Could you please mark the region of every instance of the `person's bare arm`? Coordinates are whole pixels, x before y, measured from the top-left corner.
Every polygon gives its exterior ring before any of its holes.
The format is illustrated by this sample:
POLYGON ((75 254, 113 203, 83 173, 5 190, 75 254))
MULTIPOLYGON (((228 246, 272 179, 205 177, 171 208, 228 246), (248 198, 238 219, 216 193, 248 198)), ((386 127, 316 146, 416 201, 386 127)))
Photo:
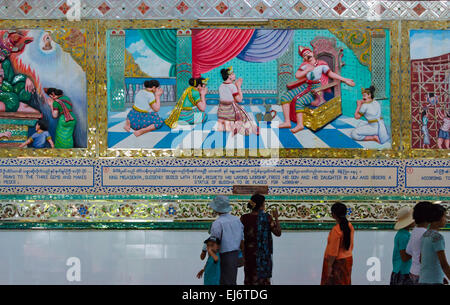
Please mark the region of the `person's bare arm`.
POLYGON ((353 80, 345 78, 338 74, 330 70, 328 72, 328 76, 332 78, 332 79, 336 79, 341 81, 352 87, 356 85, 355 84, 353 80))
POLYGON ((436 253, 438 257, 440 264, 444 273, 449 280, 450 278, 450 267, 448 263, 446 258, 445 251, 443 250, 439 251, 436 252, 436 253))
POLYGON ((272 211, 272 215, 274 222, 274 226, 271 227, 271 230, 274 235, 278 237, 282 235, 280 224, 278 218, 278 211, 276 208, 272 211))
POLYGON ((332 267, 334 263, 335 259, 336 261, 336 256, 327 256, 327 267, 328 267, 327 271, 327 275, 330 276, 332 275, 332 267))
POLYGON ((314 67, 310 65, 308 65, 305 70, 304 70, 299 67, 299 68, 295 74, 295 78, 297 79, 301 79, 305 77, 307 73, 313 71, 314 69, 314 67))
POLYGON ((233 96, 236 102, 239 103, 243 101, 243 95, 241 85, 242 87, 243 80, 244 79, 240 78, 236 80, 235 84, 237 88, 238 92, 237 93, 239 94, 234 94, 233 96))
POLYGON ((52 149, 53 147, 54 149, 54 141, 53 143, 52 139, 48 139, 47 141, 48 141, 52 149))
POLYGON ((208 254, 213 258, 214 262, 215 262, 217 263, 219 259, 219 258, 216 253, 214 253, 210 248, 208 250, 208 254))
POLYGON ((206 251, 202 251, 200 255, 200 259, 203 260, 205 259, 206 255, 206 251))
POLYGON ((28 139, 23 143, 19 145, 20 148, 24 148, 28 146, 32 141, 32 139, 30 138, 28 139))
POLYGON ((406 250, 400 250, 400 255, 403 262, 406 262, 410 260, 412 256, 406 253, 406 250))
POLYGON ((155 97, 155 102, 150 105, 151 107, 154 112, 158 112, 160 109, 160 99, 155 97))
POLYGON ((355 119, 359 119, 363 116, 360 113, 361 106, 363 105, 363 101, 361 100, 357 100, 357 107, 355 111, 355 119))
POLYGON ((196 105, 199 110, 203 112, 206 110, 206 97, 207 91, 208 91, 206 87, 204 88, 200 88, 199 90, 200 96, 200 100, 196 105))

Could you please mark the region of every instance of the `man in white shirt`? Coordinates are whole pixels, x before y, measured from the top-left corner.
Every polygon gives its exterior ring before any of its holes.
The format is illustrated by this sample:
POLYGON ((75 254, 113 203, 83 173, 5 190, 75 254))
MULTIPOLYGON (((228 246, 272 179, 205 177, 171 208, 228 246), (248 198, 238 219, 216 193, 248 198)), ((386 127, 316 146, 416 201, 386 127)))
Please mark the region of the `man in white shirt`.
POLYGON ((423 201, 415 205, 413 213, 413 218, 416 223, 416 227, 412 230, 409 241, 406 248, 406 253, 412 256, 412 264, 410 270, 410 275, 411 279, 414 284, 418 284, 420 271, 420 264, 421 244, 422 236, 427 230, 429 223, 427 222, 428 216, 428 212, 433 203, 423 201))
POLYGON ((220 256, 221 270, 220 285, 236 285, 239 257, 239 250, 243 250, 243 242, 244 236, 243 229, 243 225, 238 217, 230 215, 229 213, 232 209, 229 202, 229 198, 225 196, 217 196, 209 204, 213 210, 219 214, 219 216, 213 223, 211 227, 211 236, 215 236, 221 240, 220 256))
POLYGON ((160 98, 163 93, 162 87, 161 89, 158 80, 148 80, 144 82, 144 88, 137 93, 134 100, 134 104, 127 116, 127 119, 123 128, 128 132, 130 132, 132 128, 136 137, 156 129, 161 128, 164 122, 163 121, 158 114, 160 107, 160 98))

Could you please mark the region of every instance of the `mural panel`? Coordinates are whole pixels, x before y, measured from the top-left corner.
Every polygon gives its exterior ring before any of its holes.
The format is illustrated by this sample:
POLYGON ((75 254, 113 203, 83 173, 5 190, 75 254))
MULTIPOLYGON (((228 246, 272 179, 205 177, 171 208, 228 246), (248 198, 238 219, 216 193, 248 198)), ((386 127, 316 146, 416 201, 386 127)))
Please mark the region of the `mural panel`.
POLYGON ((0 148, 33 148, 37 149, 48 148, 64 149, 87 148, 87 108, 86 53, 87 38, 85 29, 69 28, 56 29, 0 29, 0 148))
POLYGON ((411 93, 411 114, 412 148, 433 149, 450 149, 450 138, 449 134, 450 122, 450 30, 410 30, 410 37, 411 93))
POLYGON ((226 149, 297 149, 310 148, 383 150, 391 148, 390 39, 390 31, 386 29, 230 29, 197 28, 193 29, 136 29, 108 30, 106 37, 107 43, 108 148, 113 149, 203 150, 226 149))

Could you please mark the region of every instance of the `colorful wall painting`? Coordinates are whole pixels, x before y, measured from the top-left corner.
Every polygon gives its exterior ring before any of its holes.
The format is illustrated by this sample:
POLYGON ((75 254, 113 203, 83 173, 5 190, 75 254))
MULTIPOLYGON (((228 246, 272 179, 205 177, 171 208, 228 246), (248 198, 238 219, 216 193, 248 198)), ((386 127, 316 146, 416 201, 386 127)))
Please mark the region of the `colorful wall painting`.
POLYGON ((87 127, 86 58, 86 33, 82 30, 71 28, 62 28, 57 30, 34 29, 0 30, 0 147, 5 148, 21 147, 26 148, 55 148, 66 149, 87 147, 87 127))
POLYGON ((411 79, 411 116, 412 148, 433 149, 450 149, 450 138, 449 134, 450 122, 450 30, 410 30, 410 37, 411 79))
POLYGON ((107 31, 108 149, 200 149, 204 150, 220 148, 282 148, 291 149, 314 148, 391 149, 390 73, 389 31, 384 29, 309 29, 287 30, 257 29, 196 29, 192 30, 158 29, 127 29, 107 31), (362 92, 372 85, 376 88, 373 96, 362 92))

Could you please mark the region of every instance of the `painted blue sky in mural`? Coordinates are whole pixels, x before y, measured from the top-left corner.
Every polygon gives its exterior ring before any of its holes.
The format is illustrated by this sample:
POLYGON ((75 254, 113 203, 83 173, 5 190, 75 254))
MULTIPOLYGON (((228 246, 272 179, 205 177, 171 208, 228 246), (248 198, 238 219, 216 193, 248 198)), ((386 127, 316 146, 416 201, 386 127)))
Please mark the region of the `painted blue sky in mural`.
POLYGON ((165 61, 156 55, 151 49, 147 47, 145 43, 142 39, 140 35, 138 30, 126 30, 126 34, 125 43, 126 48, 132 55, 135 60, 136 64, 138 64, 142 71, 146 73, 151 77, 168 77, 171 64, 165 61))
POLYGON ((450 30, 410 30, 410 50, 411 60, 418 59, 428 58, 438 56, 445 54, 450 53, 450 30))

